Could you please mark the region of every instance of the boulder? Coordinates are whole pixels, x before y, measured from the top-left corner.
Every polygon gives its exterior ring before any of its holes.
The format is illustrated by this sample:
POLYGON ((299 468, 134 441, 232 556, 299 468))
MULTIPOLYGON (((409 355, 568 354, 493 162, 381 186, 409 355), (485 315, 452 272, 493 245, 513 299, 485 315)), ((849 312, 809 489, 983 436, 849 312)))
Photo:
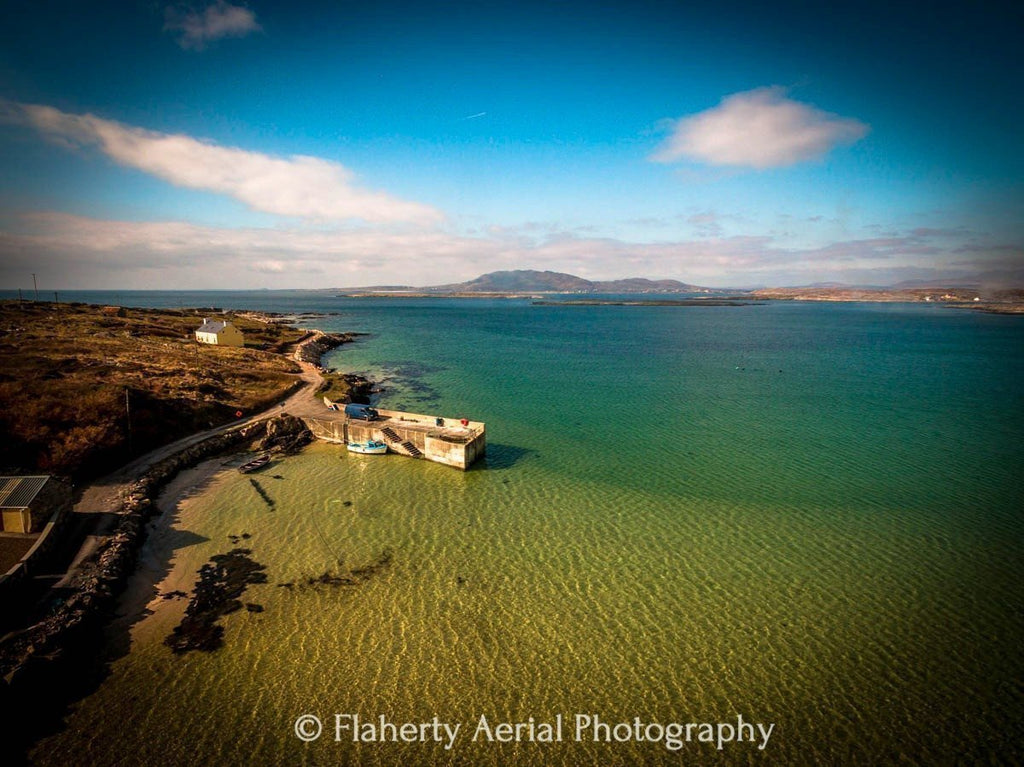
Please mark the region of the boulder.
POLYGON ((301 419, 286 413, 284 413, 267 421, 265 436, 256 443, 256 449, 266 451, 274 450, 288 452, 295 450, 309 443, 314 437, 306 425, 301 419))

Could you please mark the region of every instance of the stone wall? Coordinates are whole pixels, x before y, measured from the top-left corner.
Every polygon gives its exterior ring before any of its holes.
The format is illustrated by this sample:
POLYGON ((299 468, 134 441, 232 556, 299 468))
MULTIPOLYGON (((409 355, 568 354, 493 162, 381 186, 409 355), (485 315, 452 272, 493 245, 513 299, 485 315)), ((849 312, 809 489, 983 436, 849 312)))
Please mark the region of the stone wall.
POLYGON ((268 422, 259 421, 206 439, 152 465, 126 492, 120 510, 122 518, 114 534, 103 543, 92 557, 82 565, 72 581, 73 592, 49 617, 26 629, 10 634, 0 642, 0 676, 8 680, 0 683, 0 696, 16 702, 22 691, 31 696, 40 679, 53 678, 55 669, 70 656, 93 657, 91 653, 82 653, 83 647, 95 647, 101 641, 101 629, 117 595, 134 567, 137 553, 145 534, 145 521, 156 512, 155 500, 163 486, 182 470, 214 454, 249 443, 265 434, 268 422))

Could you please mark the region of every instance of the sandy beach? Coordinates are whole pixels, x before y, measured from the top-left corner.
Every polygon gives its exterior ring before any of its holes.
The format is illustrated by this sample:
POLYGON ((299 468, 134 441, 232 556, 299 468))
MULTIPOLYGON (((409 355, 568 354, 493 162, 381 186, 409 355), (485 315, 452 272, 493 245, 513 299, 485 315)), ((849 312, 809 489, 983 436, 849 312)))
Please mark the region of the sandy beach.
POLYGON ((166 632, 166 625, 172 625, 181 619, 198 576, 193 568, 176 567, 176 551, 204 540, 188 532, 188 524, 196 496, 214 489, 228 478, 243 458, 240 454, 228 457, 218 456, 179 473, 162 491, 156 503, 160 513, 149 523, 146 540, 140 551, 136 570, 129 579, 119 600, 116 617, 111 627, 116 634, 128 627, 132 644, 155 631, 166 632))

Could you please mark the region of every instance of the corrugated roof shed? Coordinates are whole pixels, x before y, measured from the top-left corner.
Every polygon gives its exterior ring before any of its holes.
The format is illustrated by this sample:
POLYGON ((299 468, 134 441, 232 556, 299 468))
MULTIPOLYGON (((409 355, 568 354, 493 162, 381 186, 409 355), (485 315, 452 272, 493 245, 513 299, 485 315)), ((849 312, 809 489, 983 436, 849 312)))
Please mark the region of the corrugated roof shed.
POLYGON ((28 507, 50 477, 43 474, 43 476, 10 476, 0 477, 0 508, 23 508, 28 507))

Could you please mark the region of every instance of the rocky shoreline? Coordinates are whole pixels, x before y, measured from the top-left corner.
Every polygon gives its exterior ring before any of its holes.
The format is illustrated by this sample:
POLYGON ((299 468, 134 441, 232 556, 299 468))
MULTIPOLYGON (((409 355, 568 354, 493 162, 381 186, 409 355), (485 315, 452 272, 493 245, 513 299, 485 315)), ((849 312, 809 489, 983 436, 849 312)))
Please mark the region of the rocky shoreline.
POLYGON ((317 330, 312 330, 297 343, 295 347, 294 357, 297 361, 309 363, 319 368, 322 356, 337 347, 354 340, 356 334, 332 334, 317 330))
POLYGON ((275 452, 292 452, 313 439, 302 420, 285 413, 271 419, 258 421, 209 437, 151 465, 128 489, 121 501, 117 528, 75 575, 70 584, 71 595, 51 609, 49 616, 29 627, 0 639, 0 714, 18 735, 14 748, 23 750, 59 721, 71 700, 81 697, 79 691, 104 674, 104 628, 132 571, 146 534, 146 521, 159 512, 155 502, 161 491, 179 472, 215 455, 247 448, 275 452))
POLYGON ((325 379, 320 391, 331 399, 340 402, 355 402, 365 404, 369 403, 371 395, 379 390, 374 383, 361 375, 350 373, 340 373, 333 369, 323 367, 321 363, 323 355, 343 344, 352 342, 360 333, 331 334, 316 330, 312 330, 295 345, 293 355, 298 362, 313 365, 325 379))

